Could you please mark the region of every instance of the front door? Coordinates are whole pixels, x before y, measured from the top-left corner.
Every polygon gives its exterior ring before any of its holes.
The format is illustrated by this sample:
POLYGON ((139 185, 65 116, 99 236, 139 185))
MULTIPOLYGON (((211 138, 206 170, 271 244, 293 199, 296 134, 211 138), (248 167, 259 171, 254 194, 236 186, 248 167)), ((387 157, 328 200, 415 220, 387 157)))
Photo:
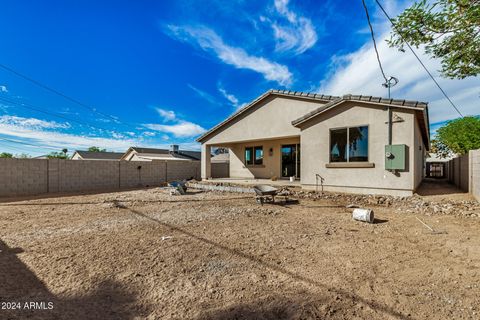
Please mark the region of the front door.
POLYGON ((284 145, 281 147, 282 159, 281 167, 282 173, 281 172, 282 177, 293 177, 300 178, 300 144, 293 144, 291 145, 284 145))

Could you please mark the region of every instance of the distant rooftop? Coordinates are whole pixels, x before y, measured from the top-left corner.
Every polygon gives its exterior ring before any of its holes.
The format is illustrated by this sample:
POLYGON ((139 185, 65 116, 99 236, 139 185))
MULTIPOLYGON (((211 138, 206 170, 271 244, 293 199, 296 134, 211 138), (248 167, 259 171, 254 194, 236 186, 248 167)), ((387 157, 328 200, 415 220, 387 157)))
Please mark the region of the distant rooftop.
POLYGON ((85 160, 90 160, 88 159, 95 160, 120 160, 124 153, 112 152, 102 152, 82 151, 78 151, 78 150, 74 152, 77 153, 85 160))

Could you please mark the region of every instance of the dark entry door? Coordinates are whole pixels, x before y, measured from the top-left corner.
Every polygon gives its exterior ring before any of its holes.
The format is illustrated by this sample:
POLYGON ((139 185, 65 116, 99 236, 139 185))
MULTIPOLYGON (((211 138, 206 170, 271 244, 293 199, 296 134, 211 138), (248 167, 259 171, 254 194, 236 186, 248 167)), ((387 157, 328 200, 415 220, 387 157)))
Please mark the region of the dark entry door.
POLYGON ((296 144, 290 145, 283 145, 281 149, 282 155, 282 162, 281 166, 282 172, 282 177, 289 177, 294 176, 299 179, 300 175, 300 145, 296 144))

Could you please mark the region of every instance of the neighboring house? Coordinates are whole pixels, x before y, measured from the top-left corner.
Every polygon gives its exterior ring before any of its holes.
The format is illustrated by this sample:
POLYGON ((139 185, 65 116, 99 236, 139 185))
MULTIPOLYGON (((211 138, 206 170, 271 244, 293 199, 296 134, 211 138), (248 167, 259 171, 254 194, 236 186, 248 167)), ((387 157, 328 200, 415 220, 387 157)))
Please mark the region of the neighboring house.
POLYGON ((125 154, 124 153, 120 160, 133 161, 148 161, 159 160, 182 161, 200 161, 201 157, 201 151, 191 151, 179 150, 178 145, 172 145, 169 150, 165 149, 146 148, 136 147, 130 147, 125 154))
POLYGON ((75 152, 72 156, 71 160, 120 160, 124 153, 112 152, 101 152, 81 151, 75 151, 75 152))
POLYGON ((412 195, 424 177, 425 154, 429 147, 429 124, 427 103, 365 96, 347 95, 340 97, 298 92, 270 90, 201 136, 196 140, 202 144, 201 174, 203 179, 211 178, 211 149, 217 147, 229 148, 230 161, 229 178, 281 178, 296 177, 305 189, 315 189, 323 183, 324 190, 342 192, 405 195, 412 195))

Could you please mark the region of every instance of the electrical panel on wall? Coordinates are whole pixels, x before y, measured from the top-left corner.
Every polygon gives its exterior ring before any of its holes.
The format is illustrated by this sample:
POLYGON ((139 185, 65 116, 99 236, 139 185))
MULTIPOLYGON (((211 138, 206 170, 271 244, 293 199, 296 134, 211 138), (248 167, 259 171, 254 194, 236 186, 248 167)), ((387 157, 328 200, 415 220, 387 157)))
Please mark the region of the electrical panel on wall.
POLYGON ((407 155, 408 157, 407 146, 404 144, 400 144, 396 145, 385 145, 385 170, 407 170, 407 155))

